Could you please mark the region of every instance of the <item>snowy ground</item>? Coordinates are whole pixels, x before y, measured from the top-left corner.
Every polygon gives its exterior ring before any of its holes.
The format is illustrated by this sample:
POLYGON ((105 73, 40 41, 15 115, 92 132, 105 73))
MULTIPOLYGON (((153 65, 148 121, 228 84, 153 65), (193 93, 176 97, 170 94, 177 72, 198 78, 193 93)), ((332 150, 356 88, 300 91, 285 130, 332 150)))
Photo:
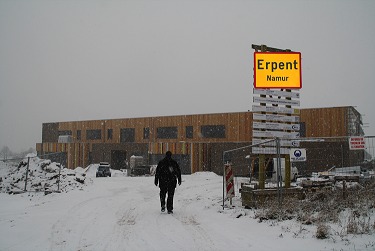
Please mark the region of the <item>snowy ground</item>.
MULTIPOLYGON (((305 250, 375 250, 375 235, 348 235, 343 238, 333 233, 330 239, 320 240, 315 238, 316 226, 310 225, 302 225, 293 220, 280 222, 274 221, 266 221, 259 223, 254 217, 254 210, 241 208, 239 196, 234 199, 235 207, 222 209, 222 177, 211 173, 199 173, 183 176, 181 185, 176 190, 173 216, 160 212, 159 189, 153 185, 153 177, 127 177, 118 172, 110 178, 95 178, 95 165, 87 170, 85 185, 59 193, 45 195, 41 192, 30 192, 14 195, 0 193, 0 251, 13 250, 17 251, 30 250, 160 250, 305 250)), ((1 170, 6 167, 0 165, 1 170)))

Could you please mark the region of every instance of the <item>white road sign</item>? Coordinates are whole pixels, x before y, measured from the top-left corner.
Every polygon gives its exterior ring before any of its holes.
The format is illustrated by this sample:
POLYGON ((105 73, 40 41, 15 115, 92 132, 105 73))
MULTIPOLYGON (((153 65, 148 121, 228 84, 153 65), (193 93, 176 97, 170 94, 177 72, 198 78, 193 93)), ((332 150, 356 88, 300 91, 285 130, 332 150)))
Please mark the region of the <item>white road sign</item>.
POLYGON ((300 125, 298 124, 289 124, 279 123, 265 122, 267 123, 259 122, 255 122, 254 120, 253 124, 253 128, 255 129, 259 129, 276 130, 282 130, 299 131, 300 129, 300 125))
MULTIPOLYGON (((277 151, 276 147, 263 147, 265 148, 259 147, 252 147, 252 153, 255 154, 277 154, 277 151)), ((289 154, 289 148, 280 148, 280 154, 286 155, 284 154, 289 154)))
POLYGON ((298 98, 300 97, 300 94, 297 92, 290 92, 274 90, 266 89, 253 89, 253 94, 265 95, 281 97, 298 98))
MULTIPOLYGON (((280 140, 280 146, 283 147, 293 147, 295 148, 300 146, 300 141, 298 140, 292 140, 282 139, 284 140, 280 140)), ((261 146, 276 146, 276 142, 275 141, 266 143, 263 144, 261 143, 264 142, 269 141, 269 138, 268 140, 262 139, 253 138, 252 143, 253 144, 262 144, 261 146)))
POLYGON ((263 131, 253 130, 253 138, 278 138, 276 137, 283 139, 294 139, 299 138, 300 134, 299 132, 292 132, 274 131, 263 131))
MULTIPOLYGON (((300 104, 299 100, 300 96, 298 92, 293 92, 291 91, 263 89, 255 88, 253 91, 253 102, 257 105, 253 105, 253 129, 252 134, 253 140, 253 144, 259 143, 266 139, 280 138, 280 154, 289 154, 290 147, 299 147, 300 143, 297 139, 300 137, 300 124, 299 109, 292 108, 292 106, 299 106, 300 104)), ((252 148, 252 152, 255 154, 276 154, 276 142, 270 142, 252 148)))
POLYGON ((300 119, 299 116, 289 116, 281 115, 267 114, 263 114, 253 113, 253 120, 270 121, 275 121, 295 123, 299 123, 300 119))
POLYGON ((257 97, 253 97, 253 102, 256 103, 261 103, 281 105, 287 105, 296 106, 300 106, 300 102, 297 100, 290 100, 274 98, 269 98, 257 97))
POLYGON ((293 162, 302 162, 306 161, 306 149, 302 148, 291 148, 290 151, 290 161, 293 162))
POLYGON ((298 114, 300 113, 300 109, 282 107, 268 106, 253 105, 252 107, 252 111, 255 112, 266 112, 273 113, 290 114, 298 114))

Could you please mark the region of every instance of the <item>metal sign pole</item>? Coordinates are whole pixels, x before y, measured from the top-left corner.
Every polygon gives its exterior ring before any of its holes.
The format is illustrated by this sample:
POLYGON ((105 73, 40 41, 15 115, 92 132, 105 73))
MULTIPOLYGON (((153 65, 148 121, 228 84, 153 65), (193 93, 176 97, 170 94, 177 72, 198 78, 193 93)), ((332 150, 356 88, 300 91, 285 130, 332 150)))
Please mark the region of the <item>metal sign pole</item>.
POLYGON ((276 142, 277 158, 277 183, 278 195, 279 207, 281 204, 281 198, 282 180, 281 166, 280 151, 280 139, 278 138, 276 138, 276 142))

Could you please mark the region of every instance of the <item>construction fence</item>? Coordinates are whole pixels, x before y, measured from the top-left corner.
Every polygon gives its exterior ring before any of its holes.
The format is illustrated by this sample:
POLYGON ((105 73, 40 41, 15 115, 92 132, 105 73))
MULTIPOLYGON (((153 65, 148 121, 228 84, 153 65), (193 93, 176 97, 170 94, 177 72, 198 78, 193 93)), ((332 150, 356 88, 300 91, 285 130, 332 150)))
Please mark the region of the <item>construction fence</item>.
MULTIPOLYGON (((364 136, 365 148, 361 149, 352 150, 350 144, 350 137, 303 138, 296 140, 290 140, 280 139, 280 151, 281 165, 284 166, 289 160, 292 170, 292 178, 298 171, 298 177, 303 176, 310 176, 315 173, 328 171, 334 168, 359 167, 363 170, 375 170, 375 136, 364 136), (290 161, 290 149, 304 149, 306 154, 305 158, 301 161, 290 161)), ((228 162, 232 164, 234 175, 239 176, 257 179, 259 174, 259 157, 264 154, 265 162, 265 171, 266 179, 273 179, 276 172, 277 149, 276 144, 276 140, 269 140, 266 142, 254 142, 250 145, 242 145, 237 148, 229 149, 224 150, 223 159, 224 164, 228 162)))
MULTIPOLYGON (((258 207, 275 198, 280 207, 284 198, 296 198, 303 200, 306 195, 321 189, 325 192, 325 188, 341 187, 341 189, 328 189, 328 191, 341 191, 341 198, 346 198, 350 195, 354 195, 355 190, 349 189, 346 182, 355 181, 359 182, 363 188, 374 182, 375 159, 374 136, 368 136, 357 139, 363 141, 361 147, 353 147, 350 137, 308 138, 294 140, 274 139, 255 142, 250 145, 246 145, 224 151, 223 156, 224 167, 230 165, 235 178, 233 182, 236 194, 240 191, 243 207, 258 207), (290 173, 285 171, 286 166, 291 166, 290 173), (303 152, 303 155, 291 156, 295 153, 303 152), (264 163, 264 168, 259 167, 264 163), (297 182, 291 185, 291 181, 297 182)), ((223 209, 226 199, 234 197, 228 196, 228 181, 223 179, 223 209), (224 192, 227 187, 227 193, 224 192)))

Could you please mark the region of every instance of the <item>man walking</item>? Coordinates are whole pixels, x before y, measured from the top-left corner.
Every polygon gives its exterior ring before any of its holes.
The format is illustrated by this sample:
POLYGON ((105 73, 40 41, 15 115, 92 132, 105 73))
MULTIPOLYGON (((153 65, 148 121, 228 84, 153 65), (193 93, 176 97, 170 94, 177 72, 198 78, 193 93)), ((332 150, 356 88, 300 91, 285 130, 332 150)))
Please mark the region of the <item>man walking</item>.
POLYGON ((159 184, 160 191, 160 195, 161 211, 164 212, 165 210, 165 204, 166 194, 168 194, 167 203, 167 209, 169 214, 173 214, 173 199, 175 190, 177 183, 177 179, 180 186, 181 184, 181 171, 179 166, 177 162, 171 157, 172 153, 168 150, 165 157, 158 163, 156 170, 154 183, 156 186, 159 184))

